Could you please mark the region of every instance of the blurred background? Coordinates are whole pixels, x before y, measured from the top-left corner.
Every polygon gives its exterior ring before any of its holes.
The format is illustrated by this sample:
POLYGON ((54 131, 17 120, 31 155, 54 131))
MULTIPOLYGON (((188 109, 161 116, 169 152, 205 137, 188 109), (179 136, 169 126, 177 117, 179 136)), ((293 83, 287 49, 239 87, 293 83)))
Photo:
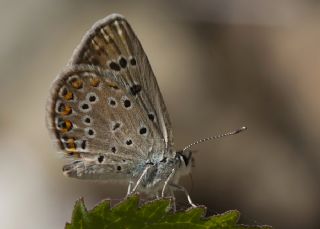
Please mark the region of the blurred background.
MULTIPOLYGON (((1 74, 0 79, 0 156, 0 228, 63 228, 66 221, 70 220, 74 201, 83 196, 89 209, 105 198, 120 199, 126 194, 126 186, 70 179, 62 175, 63 162, 56 154, 45 125, 45 106, 51 83, 65 65, 84 34, 97 20, 115 12, 123 14, 131 24, 146 51, 164 97, 173 123, 176 148, 181 148, 197 139, 229 131, 244 125, 248 126, 248 131, 239 135, 196 146, 195 163, 192 174, 193 182, 187 176, 182 182, 189 191, 195 203, 207 205, 209 213, 219 213, 236 208, 242 212, 242 223, 272 225, 278 228, 320 228, 320 151, 320 98, 320 3, 313 0, 300 1, 290 0, 267 1, 257 0, 238 0, 116 1, 98 1, 68 0, 47 1, 41 0, 17 1, 1 0, 0 17, 1 32, 0 59, 1 74)), ((179 204, 187 203, 184 196, 179 194, 179 204)))

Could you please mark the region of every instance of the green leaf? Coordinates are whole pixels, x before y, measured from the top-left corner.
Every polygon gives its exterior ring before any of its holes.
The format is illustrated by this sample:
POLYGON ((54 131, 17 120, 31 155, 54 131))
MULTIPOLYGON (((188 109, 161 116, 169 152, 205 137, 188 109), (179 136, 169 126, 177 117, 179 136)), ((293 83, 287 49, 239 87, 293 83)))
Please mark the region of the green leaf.
POLYGON ((206 209, 203 205, 195 208, 191 208, 185 211, 174 213, 170 211, 171 207, 171 199, 165 198, 148 202, 141 205, 139 205, 139 195, 134 195, 127 198, 117 205, 112 208, 109 200, 103 201, 91 210, 89 212, 85 206, 82 198, 76 202, 73 212, 71 222, 66 224, 66 229, 80 229, 113 228, 142 229, 150 228, 153 229, 174 229, 178 228, 189 229, 215 229, 219 228, 234 229, 263 229, 272 228, 269 226, 249 226, 237 224, 240 214, 237 210, 228 211, 222 214, 212 216, 205 218, 206 209))

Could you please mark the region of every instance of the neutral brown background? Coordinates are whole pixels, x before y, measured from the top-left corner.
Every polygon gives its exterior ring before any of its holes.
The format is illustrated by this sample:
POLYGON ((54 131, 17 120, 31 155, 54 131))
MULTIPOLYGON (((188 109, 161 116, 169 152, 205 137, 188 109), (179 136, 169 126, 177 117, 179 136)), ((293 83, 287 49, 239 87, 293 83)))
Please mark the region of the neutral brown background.
MULTIPOLYGON (((196 166, 193 170, 193 186, 188 177, 181 182, 189 189, 194 202, 208 206, 210 214, 238 208, 243 214, 244 222, 273 225, 277 228, 319 228, 320 192, 320 160, 319 147, 320 125, 320 91, 320 5, 315 1, 210 0, 190 1, 88 1, 72 0, 45 1, 41 0, 19 1, 2 1, 0 9, 0 59, 0 99, 1 103, 0 116, 0 183, 0 228, 61 228, 70 217, 74 201, 83 195, 90 209, 103 198, 111 197, 116 200, 125 196, 126 187, 121 185, 82 181, 63 177, 61 170, 63 161, 56 155, 45 126, 45 105, 51 82, 64 67, 84 33, 97 20, 115 12, 125 15, 141 40, 156 75, 173 123, 176 147, 180 148, 199 138, 216 134, 245 125, 250 129, 244 134, 196 146, 196 166)), ((186 200, 180 195, 179 202, 183 204, 186 200)))

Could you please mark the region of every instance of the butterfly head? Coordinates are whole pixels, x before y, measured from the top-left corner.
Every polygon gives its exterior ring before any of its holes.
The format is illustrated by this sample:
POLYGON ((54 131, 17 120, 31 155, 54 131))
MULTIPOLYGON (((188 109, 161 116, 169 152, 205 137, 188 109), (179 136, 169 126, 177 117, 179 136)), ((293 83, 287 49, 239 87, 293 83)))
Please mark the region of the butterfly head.
POLYGON ((181 151, 183 150, 176 152, 176 158, 179 162, 180 174, 182 175, 186 175, 190 173, 192 168, 194 164, 194 158, 192 156, 192 151, 188 150, 189 151, 181 151))

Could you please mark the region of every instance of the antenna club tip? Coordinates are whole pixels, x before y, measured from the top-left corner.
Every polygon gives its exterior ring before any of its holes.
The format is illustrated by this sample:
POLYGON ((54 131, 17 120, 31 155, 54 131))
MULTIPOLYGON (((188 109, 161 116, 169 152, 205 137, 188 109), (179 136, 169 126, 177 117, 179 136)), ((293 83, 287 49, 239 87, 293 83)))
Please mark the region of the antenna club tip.
POLYGON ((241 132, 247 130, 247 128, 248 127, 244 126, 240 128, 233 133, 236 134, 241 132))
POLYGON ((248 127, 244 126, 239 129, 243 130, 247 130, 247 128, 248 127))

